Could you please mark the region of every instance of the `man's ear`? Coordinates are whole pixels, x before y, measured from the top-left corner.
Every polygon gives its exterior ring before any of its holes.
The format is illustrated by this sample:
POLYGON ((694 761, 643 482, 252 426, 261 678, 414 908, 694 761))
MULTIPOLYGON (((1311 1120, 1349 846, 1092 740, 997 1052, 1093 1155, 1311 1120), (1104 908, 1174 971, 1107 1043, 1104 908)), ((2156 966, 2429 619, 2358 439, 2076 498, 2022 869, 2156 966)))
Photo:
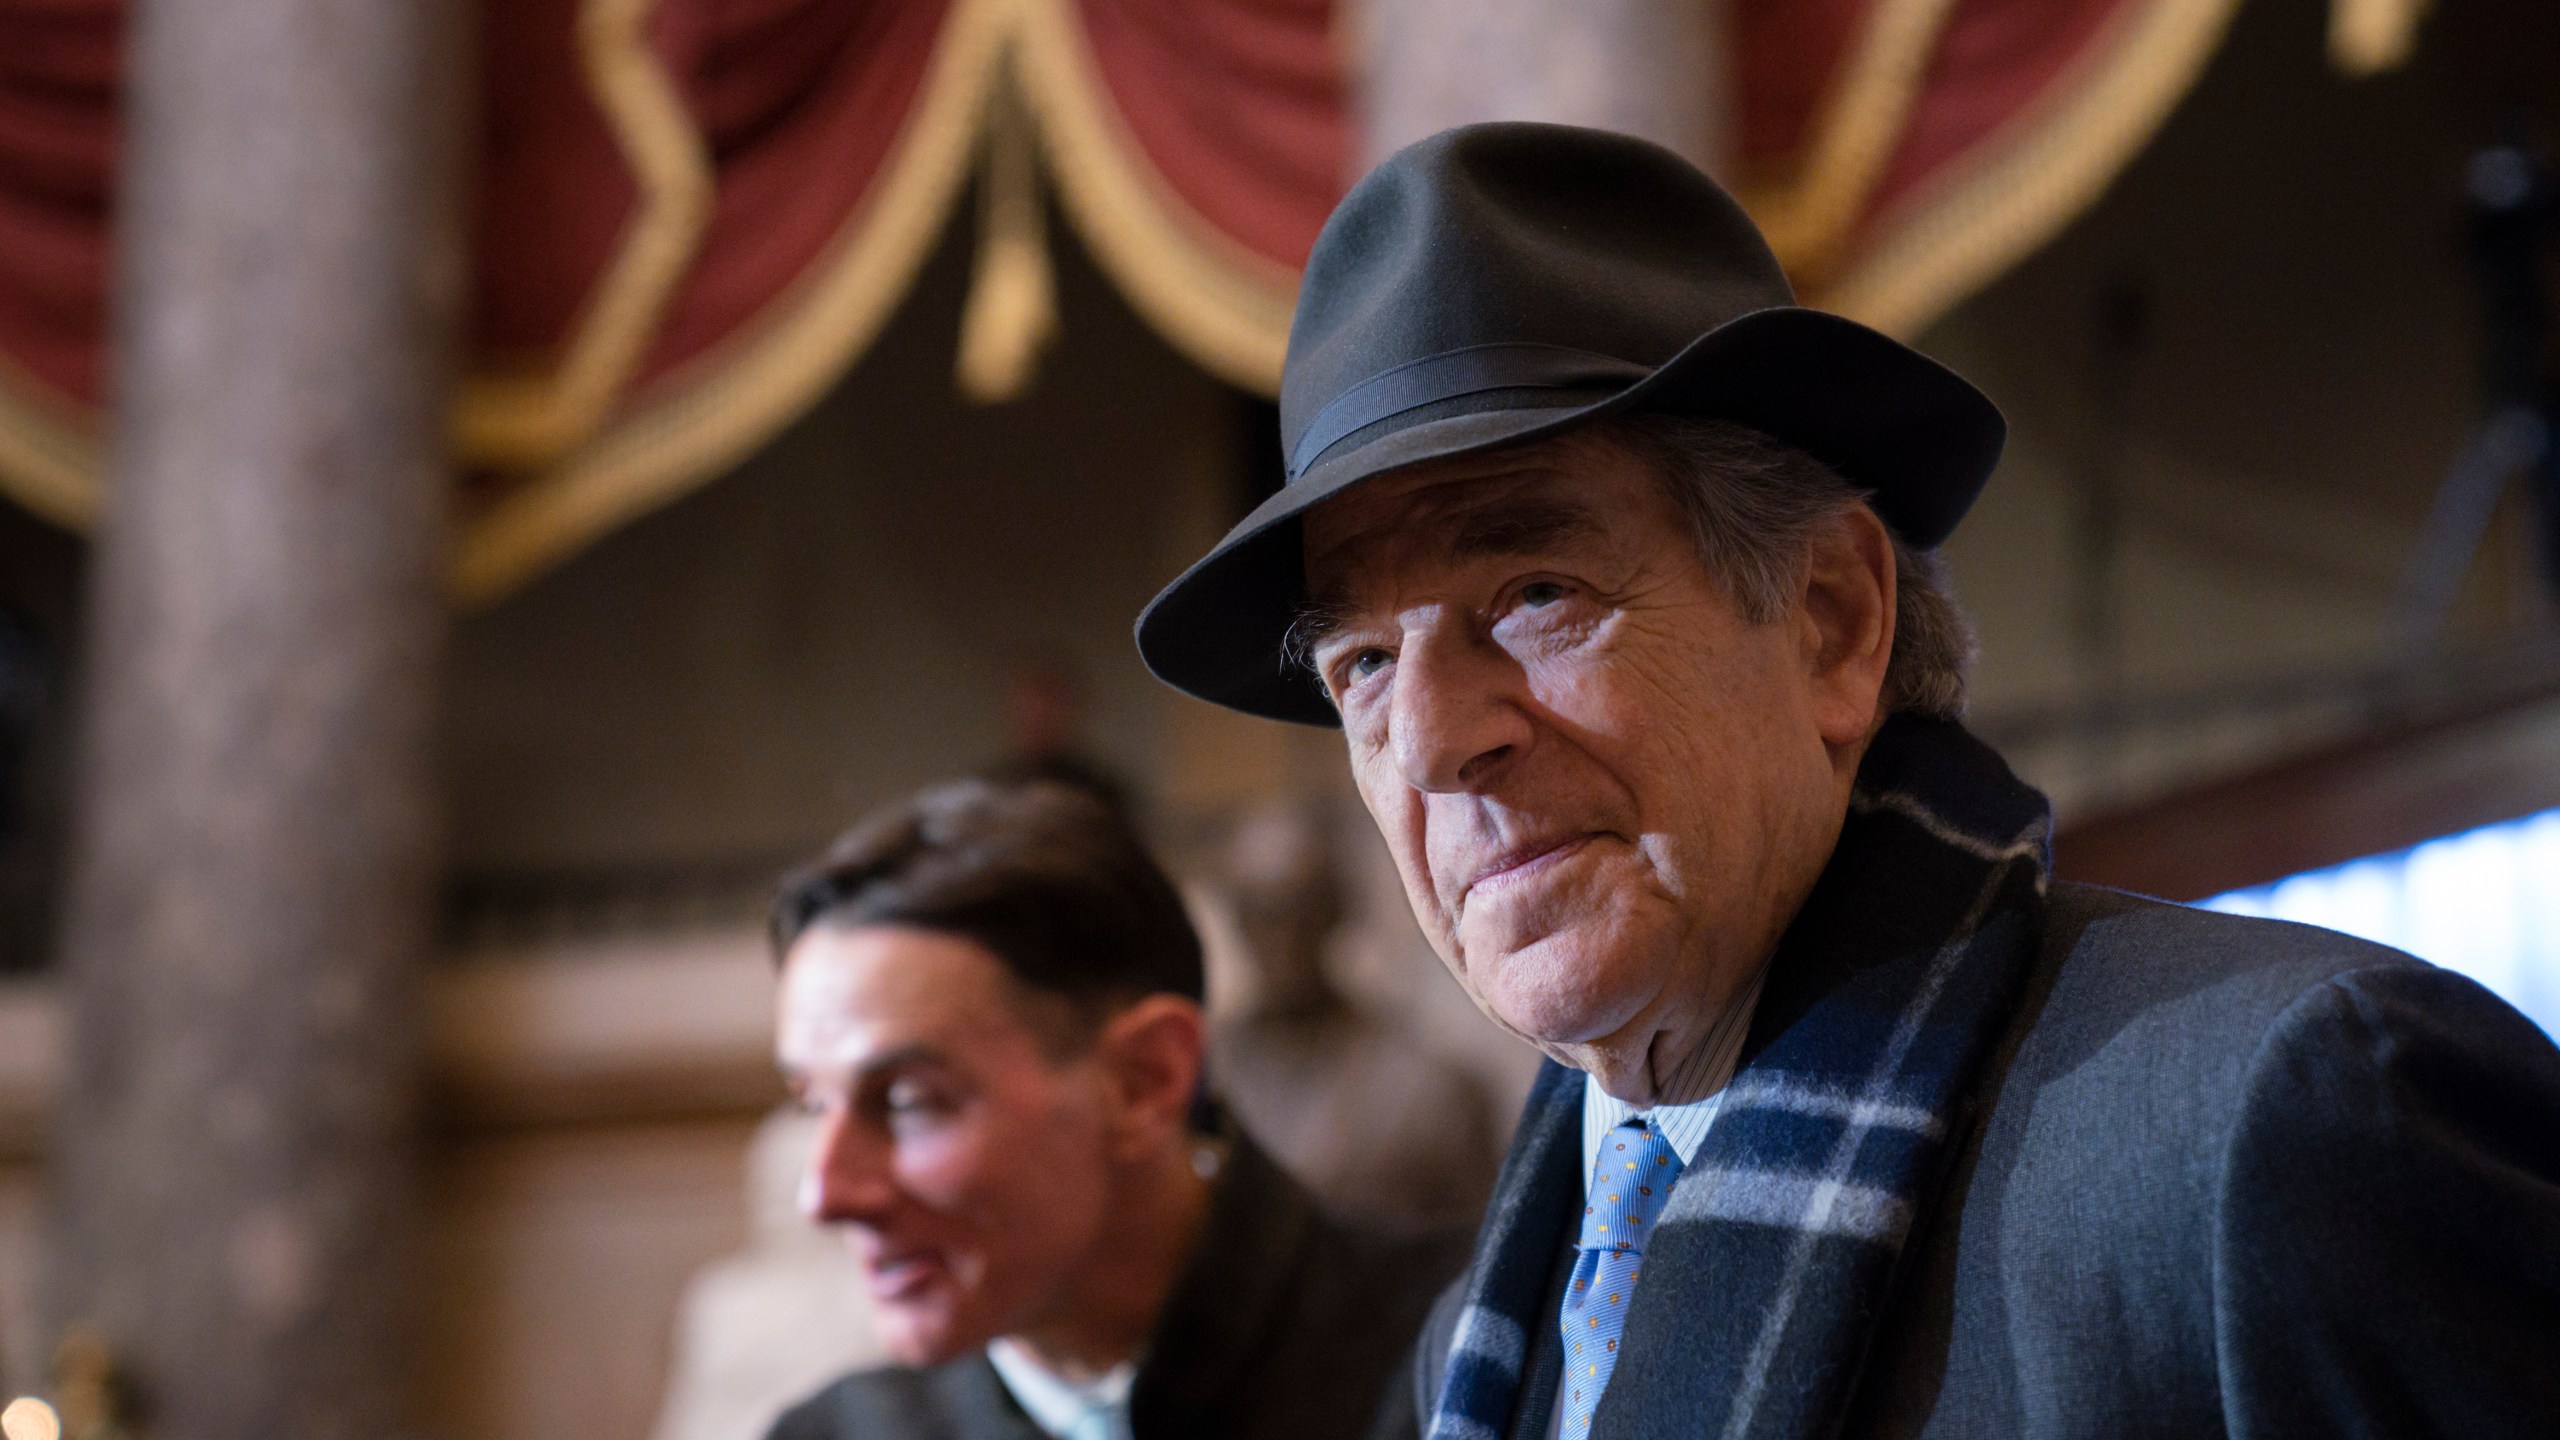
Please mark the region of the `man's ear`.
POLYGON ((1819 529, 1810 543, 1801 611, 1816 721, 1825 742, 1837 748, 1862 743, 1874 729, 1894 638, 1898 575, 1890 534, 1871 508, 1859 503, 1842 511, 1819 529))
POLYGON ((1204 1066, 1205 1022, 1200 1005, 1184 997, 1161 993, 1145 997, 1108 1021, 1096 1043, 1096 1057, 1101 1062, 1114 1103, 1114 1146, 1122 1159, 1140 1159, 1181 1134, 1187 1125, 1204 1066))

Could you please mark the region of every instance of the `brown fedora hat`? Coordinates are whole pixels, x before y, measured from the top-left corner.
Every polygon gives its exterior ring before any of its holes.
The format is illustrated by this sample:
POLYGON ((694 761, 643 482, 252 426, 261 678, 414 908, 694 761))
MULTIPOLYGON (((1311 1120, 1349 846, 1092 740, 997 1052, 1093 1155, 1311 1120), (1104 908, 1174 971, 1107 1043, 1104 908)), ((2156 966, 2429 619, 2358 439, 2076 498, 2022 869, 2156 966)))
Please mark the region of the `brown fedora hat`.
POLYGON ((1610 132, 1532 123, 1491 123, 1447 131, 1398 152, 1354 186, 1321 231, 1303 275, 1280 396, 1287 483, 1150 603, 1136 624, 1137 645, 1153 674, 1196 698, 1271 718, 1329 726, 1337 719, 1315 678, 1286 655, 1285 637, 1305 605, 1299 519, 1308 508, 1384 471, 1551 435, 1610 413, 1639 408, 1743 424, 1811 454, 1869 493, 1877 513, 1910 543, 1927 549, 1945 540, 1986 482, 2006 438, 2000 411, 1962 377, 1889 337, 1840 317, 1798 306, 1782 271, 1744 210, 1697 168, 1656 145, 1610 132))

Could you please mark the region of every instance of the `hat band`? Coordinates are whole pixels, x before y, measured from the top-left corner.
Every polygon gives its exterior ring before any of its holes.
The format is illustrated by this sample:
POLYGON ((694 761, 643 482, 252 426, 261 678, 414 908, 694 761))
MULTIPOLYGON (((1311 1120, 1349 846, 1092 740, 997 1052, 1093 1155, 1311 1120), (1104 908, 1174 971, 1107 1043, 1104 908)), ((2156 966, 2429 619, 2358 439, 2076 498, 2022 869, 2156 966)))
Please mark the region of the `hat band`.
POLYGON ((1482 392, 1510 389, 1574 388, 1609 382, 1630 383, 1652 372, 1651 368, 1621 358, 1565 347, 1526 342, 1502 342, 1465 347, 1425 357, 1380 373, 1344 391, 1313 416, 1291 454, 1288 477, 1293 482, 1336 443, 1363 428, 1426 405, 1482 392))

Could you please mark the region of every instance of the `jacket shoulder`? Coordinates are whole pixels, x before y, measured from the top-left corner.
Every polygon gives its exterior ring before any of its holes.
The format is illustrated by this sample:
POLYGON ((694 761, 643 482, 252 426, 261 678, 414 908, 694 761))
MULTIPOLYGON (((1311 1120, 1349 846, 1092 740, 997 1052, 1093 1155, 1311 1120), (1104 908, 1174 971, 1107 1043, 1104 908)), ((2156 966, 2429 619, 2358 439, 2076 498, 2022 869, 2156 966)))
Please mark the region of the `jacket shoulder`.
POLYGON ((2063 1156, 2100 1170, 2139 1169, 2155 1183, 2209 1186, 2224 1142, 2247 1099, 2253 1066, 2301 999, 2349 976, 2435 972, 2401 952, 2316 927, 2210 912, 2093 887, 2057 884, 2048 898, 2040 953, 1990 1101, 1992 1134, 2017 1144, 2019 1160, 2063 1156))
POLYGON ((2422 967, 2425 963, 2399 951, 2338 932, 2292 922, 2227 914, 2095 886, 2058 882, 2051 887, 2045 907, 2044 948, 2048 962, 2109 969, 2130 1002, 2163 1000, 2197 988, 2218 989, 2226 1002, 2250 1000, 2249 1019, 2269 1022, 2303 991, 2334 976, 2377 967, 2422 967))
MULTIPOLYGON (((2519 1162, 2518 1136, 2546 1132, 2560 1107, 2560 1059, 2520 1016, 2469 981, 2387 948, 2314 927, 2209 912, 2091 887, 2054 885, 2020 1014, 1977 1094, 1977 1118, 1950 1174, 1942 1219, 1917 1236, 1900 1324, 1879 1366, 1878 1413, 1927 1413, 1921 1435, 2064 1431, 2069 1414, 2118 1416, 2126 1434, 2402 1433, 2410 1427, 2239 1425, 2242 1413, 2284 1394, 2338 1391, 2340 1371, 2320 1369, 2359 1345, 2391 1345, 2387 1330, 2343 1322, 2346 1341, 2307 1366, 2288 1353, 2255 1358, 2245 1379, 2231 1367, 2246 1340, 2274 1350, 2339 1316, 2396 1314, 2360 1286, 2376 1247, 2420 1250, 2385 1221, 2434 1211, 2421 1197, 2456 1193, 2465 1153, 2498 1156, 2493 1172, 2547 1174, 2556 1161, 2519 1162), (2511 1117, 2498 1143, 2482 1141, 2481 1117, 2511 1117), (2235 1329, 2252 1312, 2273 1320, 2265 1329, 2235 1329), (2316 1263, 2287 1261, 2307 1244, 2316 1263)), ((2501 1196, 2503 1218, 2559 1214, 2539 1180, 2501 1196)), ((2481 1283, 2448 1263, 2397 1294, 2468 1293, 2481 1283)))
POLYGON ((2560 1053, 2532 1023, 2470 980, 2429 966, 2353 972, 2303 995, 2269 1036, 2231 1143, 2216 1214, 2216 1319, 2226 1410, 2236 1435, 2432 1433, 2474 1436, 2546 1435, 2560 1407, 2560 1373, 2548 1364, 2549 1337, 2560 1333, 2560 1053), (2461 1296, 2460 1305, 2426 1308, 2426 1296, 2461 1296))
POLYGON ((783 1413, 767 1433, 767 1440, 973 1440, 977 1437, 1037 1433, 1017 1414, 992 1367, 980 1356, 974 1355, 925 1369, 891 1366, 848 1373, 783 1413))
POLYGON ((2360 973, 2433 968, 2402 952, 2319 927, 2214 912, 2091 886, 2056 884, 2047 900, 2040 952, 2026 998, 2024 1048, 2048 1061, 2103 1067, 2118 1060, 2145 1072, 2144 1089, 2212 1089, 2235 1095, 2250 1057, 2288 1009, 2303 995, 2335 979, 2360 973))

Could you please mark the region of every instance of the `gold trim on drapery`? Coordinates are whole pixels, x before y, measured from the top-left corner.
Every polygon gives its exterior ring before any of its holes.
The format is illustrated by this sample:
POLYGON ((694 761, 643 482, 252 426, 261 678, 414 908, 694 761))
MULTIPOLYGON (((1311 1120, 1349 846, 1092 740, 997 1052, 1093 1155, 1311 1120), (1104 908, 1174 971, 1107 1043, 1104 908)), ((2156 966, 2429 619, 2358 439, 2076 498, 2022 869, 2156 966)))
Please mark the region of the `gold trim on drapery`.
POLYGON ((954 0, 914 105, 868 199, 843 225, 829 255, 765 309, 767 318, 657 383, 666 397, 625 414, 552 468, 528 477, 464 530, 457 557, 454 586, 465 604, 492 602, 606 530, 683 495, 744 458, 820 398, 868 344, 910 286, 972 167, 982 116, 1007 27, 1007 0, 954 0))
POLYGON ((1883 218, 1880 239, 1830 282, 1810 289, 1805 303, 1837 311, 1890 333, 1909 337, 2043 244, 2086 210, 2166 120, 2214 54, 2238 0, 2151 0, 2133 5, 2109 23, 2115 33, 2091 46, 2088 58, 1951 173, 1938 177, 1883 218))
POLYGON ((2332 0, 2327 46, 2332 63, 2341 71, 2355 77, 2369 76, 2401 66, 2413 51, 2417 28, 2431 6, 2431 0, 2332 0))
POLYGON ((1203 220, 1155 174, 1116 110, 1072 0, 1007 0, 1018 16, 1012 67, 1035 118, 1064 207, 1093 254, 1143 316, 1166 338, 1206 369, 1237 386, 1275 395, 1298 283, 1296 273, 1249 250, 1203 220))
POLYGON ((683 494, 747 455, 818 398, 870 342, 911 281, 981 153, 987 156, 981 250, 963 322, 960 382, 977 399, 1018 394, 1055 326, 1054 294, 1041 223, 1031 138, 1035 136, 1064 208, 1102 267, 1152 326, 1205 369, 1247 389, 1276 393, 1297 275, 1221 234, 1162 183, 1121 121, 1072 0, 954 0, 920 99, 870 201, 845 224, 836 255, 768 308, 774 320, 659 383, 668 398, 620 419, 551 468, 525 478, 461 536, 455 586, 467 604, 495 600, 607 529, 683 494), (986 126, 995 84, 1007 77, 1019 88, 1025 134, 986 126))
MULTIPOLYGON (((645 354, 665 305, 689 266, 710 212, 714 189, 709 156, 644 30, 655 0, 584 0, 578 15, 578 47, 584 73, 637 185, 634 215, 556 370, 543 376, 468 377, 461 383, 451 422, 455 448, 463 461, 525 470, 555 457, 596 431, 645 354)), ((59 524, 86 529, 101 508, 104 451, 93 420, 47 401, 40 386, 0 365, 0 481, 18 501, 59 524)))
MULTIPOLYGON (((493 462, 509 482, 459 533, 452 584, 465 604, 495 600, 613 527, 679 497, 743 459, 822 396, 876 336, 931 250, 961 189, 986 156, 985 235, 963 327, 962 384, 983 399, 1018 391, 1056 322, 1035 171, 1044 159, 1065 211, 1098 262, 1155 330, 1207 370, 1249 390, 1276 393, 1298 277, 1215 229, 1165 183, 1121 118, 1073 0, 953 0, 913 105, 863 205, 844 220, 824 257, 746 327, 632 400, 624 393, 708 222, 713 180, 703 142, 643 30, 653 0, 585 0, 580 22, 581 57, 638 187, 632 220, 554 375, 538 381, 470 380, 457 401, 454 429, 467 461, 493 462), (1009 79, 1020 95, 990 128, 995 86, 1009 79)), ((2238 0, 2131 0, 2071 73, 1972 153, 1878 219, 1863 219, 1949 13, 1951 0, 1883 0, 1821 112, 1802 168, 1745 196, 1812 303, 1907 337, 2037 247, 2086 209, 2163 122, 2214 52, 2238 0)), ((0 484, 29 508, 66 525, 87 526, 99 507, 100 446, 82 416, 0 362, 0 484)), ((2335 26, 2406 41, 2426 0, 2334 0, 2335 26)))
POLYGON ((42 385, 0 356, 0 490, 39 515, 66 528, 84 530, 94 523, 101 507, 102 448, 91 426, 67 406, 55 403, 42 385))
POLYGON ((1046 240, 1045 198, 1040 179, 1036 137, 1017 97, 1000 91, 990 103, 979 183, 978 230, 972 278, 960 320, 954 375, 962 394, 979 403, 999 403, 1019 397, 1032 381, 1041 355, 1055 335, 1059 322, 1054 271, 1046 240))
POLYGON ((521 470, 547 463, 593 434, 614 408, 654 337, 661 317, 697 252, 715 202, 712 156, 645 30, 656 0, 585 0, 580 9, 577 34, 582 70, 637 187, 633 214, 557 368, 541 376, 470 376, 456 399, 455 443, 465 461, 521 470))
POLYGON ((1762 229, 1774 253, 1800 286, 1817 282, 1849 240, 1900 140, 1954 0, 1878 0, 1874 15, 1824 99, 1806 155, 1793 176, 1775 183, 1745 183, 1739 197, 1762 229))

